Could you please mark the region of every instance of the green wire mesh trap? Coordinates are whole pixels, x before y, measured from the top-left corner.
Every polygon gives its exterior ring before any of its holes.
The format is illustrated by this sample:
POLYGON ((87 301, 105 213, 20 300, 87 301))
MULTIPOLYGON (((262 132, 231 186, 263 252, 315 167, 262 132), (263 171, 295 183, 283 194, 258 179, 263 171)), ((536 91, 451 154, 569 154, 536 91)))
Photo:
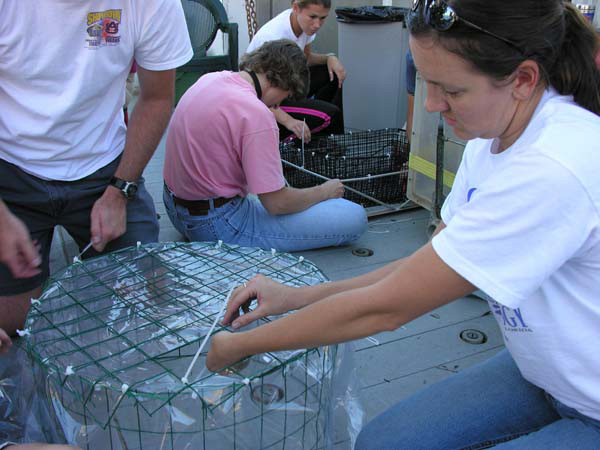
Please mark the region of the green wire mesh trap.
POLYGON ((218 315, 231 287, 243 283, 259 272, 291 286, 310 285, 326 281, 326 277, 312 263, 288 254, 210 243, 163 243, 140 245, 82 262, 77 261, 49 280, 39 301, 34 301, 27 322, 27 350, 36 365, 41 366, 52 405, 68 441, 90 449, 266 449, 325 448, 331 441, 330 407, 332 400, 332 383, 341 359, 337 346, 257 355, 242 361, 219 374, 208 372, 204 364, 207 348, 203 351, 186 384, 181 381, 193 357, 218 315))

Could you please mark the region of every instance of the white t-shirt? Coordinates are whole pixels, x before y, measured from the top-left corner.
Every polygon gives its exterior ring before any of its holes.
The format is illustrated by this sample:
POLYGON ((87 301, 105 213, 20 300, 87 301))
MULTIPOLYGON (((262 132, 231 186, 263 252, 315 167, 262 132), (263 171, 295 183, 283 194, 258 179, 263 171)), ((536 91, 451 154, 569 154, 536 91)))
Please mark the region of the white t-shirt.
POLYGON ((600 418, 600 118, 576 105, 571 96, 560 96, 552 89, 544 95, 525 131, 513 145, 501 153, 492 153, 496 140, 476 139, 468 143, 451 192, 442 209, 442 218, 447 227, 432 240, 433 247, 442 260, 462 276, 494 299, 490 305, 503 333, 505 343, 525 378, 548 392, 563 403, 594 419, 600 418))
POLYGON ((143 68, 156 71, 176 68, 189 60, 193 54, 180 0, 89 0, 85 1, 27 0, 0 0, 2 15, 0 22, 0 158, 16 165, 29 173, 42 178, 69 181, 85 177, 115 159, 124 148, 126 130, 122 111, 125 95, 126 78, 134 60, 143 68))
POLYGON ((291 24, 290 17, 293 9, 289 9, 284 11, 272 19, 260 28, 250 43, 247 49, 247 52, 251 52, 260 47, 263 43, 280 39, 288 39, 294 41, 302 50, 315 39, 316 35, 309 36, 304 33, 297 37, 294 33, 291 24))

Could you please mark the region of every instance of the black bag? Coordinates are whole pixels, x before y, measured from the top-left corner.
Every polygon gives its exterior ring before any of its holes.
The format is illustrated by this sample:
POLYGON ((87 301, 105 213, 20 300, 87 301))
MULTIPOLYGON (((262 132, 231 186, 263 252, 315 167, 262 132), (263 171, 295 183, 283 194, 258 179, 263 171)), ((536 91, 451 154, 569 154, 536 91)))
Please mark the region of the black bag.
POLYGON ((361 7, 340 7, 335 9, 336 18, 339 22, 352 23, 364 22, 365 23, 373 23, 392 22, 403 21, 405 16, 408 12, 407 8, 396 7, 392 6, 365 6, 361 7))

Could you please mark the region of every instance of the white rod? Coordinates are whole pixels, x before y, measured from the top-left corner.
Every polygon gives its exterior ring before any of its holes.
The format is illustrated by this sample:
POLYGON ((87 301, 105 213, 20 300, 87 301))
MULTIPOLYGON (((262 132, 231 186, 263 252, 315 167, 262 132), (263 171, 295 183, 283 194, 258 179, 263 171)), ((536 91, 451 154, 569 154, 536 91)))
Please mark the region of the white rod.
POLYGON ((228 295, 222 305, 220 310, 215 319, 210 329, 206 335, 198 350, 195 355, 185 375, 181 380, 183 384, 188 384, 188 377, 192 370, 201 352, 215 328, 222 314, 224 309, 228 302, 230 298, 235 286, 232 286, 229 291, 228 295))
POLYGON ((305 165, 304 144, 304 129, 306 126, 306 120, 307 119, 303 118, 303 125, 301 141, 302 162, 302 167, 306 166, 305 165))

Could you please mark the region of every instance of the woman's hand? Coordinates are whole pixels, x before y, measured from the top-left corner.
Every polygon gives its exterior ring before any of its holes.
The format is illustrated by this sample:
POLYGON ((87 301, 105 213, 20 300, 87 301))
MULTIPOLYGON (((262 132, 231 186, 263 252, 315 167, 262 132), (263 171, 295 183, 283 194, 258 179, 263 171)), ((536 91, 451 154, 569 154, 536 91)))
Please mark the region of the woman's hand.
POLYGON ((0 328, 0 354, 6 353, 10 348, 12 346, 12 342, 10 338, 4 330, 4 329, 0 328))
POLYGON ((297 138, 301 139, 304 134, 304 142, 310 142, 311 138, 311 133, 309 128, 304 121, 299 121, 301 120, 294 119, 290 117, 290 121, 286 122, 285 127, 290 131, 294 133, 297 138))
POLYGON ((206 359, 206 366, 210 371, 214 372, 232 365, 247 355, 240 352, 240 346, 233 343, 235 335, 227 331, 223 331, 215 334, 211 339, 211 346, 206 359))
POLYGON ((332 179, 334 180, 329 180, 319 186, 322 191, 324 200, 339 198, 343 197, 345 188, 339 179, 332 179))
POLYGON ((234 290, 228 303, 224 318, 222 322, 225 326, 233 321, 232 326, 235 329, 242 327, 254 321, 266 316, 282 314, 294 308, 289 301, 289 296, 294 288, 278 283, 262 275, 257 275, 253 279, 234 290), (258 306, 255 310, 250 310, 250 305, 253 300, 257 300, 258 306), (243 312, 243 315, 240 314, 240 308, 243 312))
POLYGON ((333 74, 337 75, 338 81, 338 87, 341 88, 343 83, 346 78, 346 71, 344 67, 337 57, 333 55, 329 55, 327 58, 327 66, 329 74, 330 80, 332 82, 334 78, 333 74))

